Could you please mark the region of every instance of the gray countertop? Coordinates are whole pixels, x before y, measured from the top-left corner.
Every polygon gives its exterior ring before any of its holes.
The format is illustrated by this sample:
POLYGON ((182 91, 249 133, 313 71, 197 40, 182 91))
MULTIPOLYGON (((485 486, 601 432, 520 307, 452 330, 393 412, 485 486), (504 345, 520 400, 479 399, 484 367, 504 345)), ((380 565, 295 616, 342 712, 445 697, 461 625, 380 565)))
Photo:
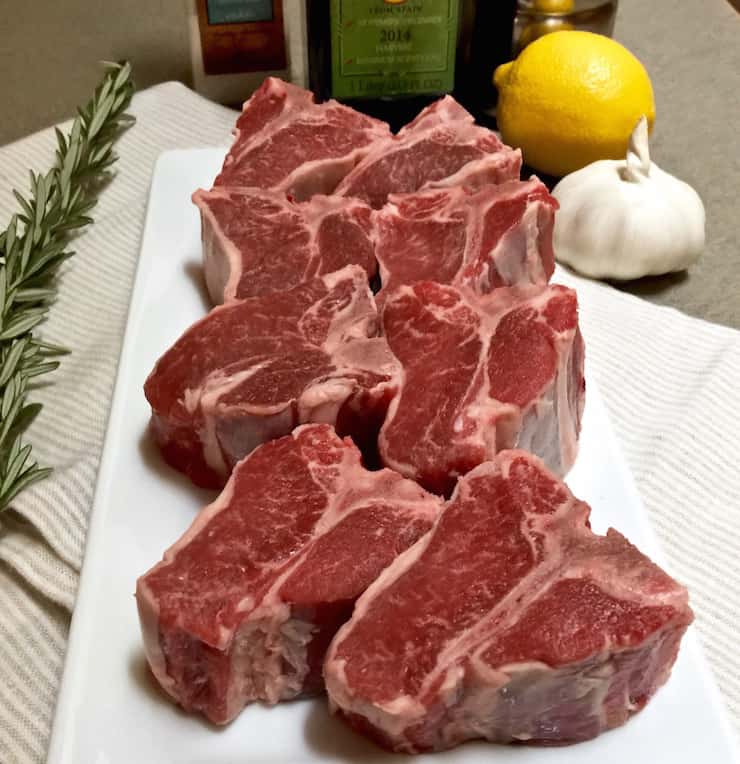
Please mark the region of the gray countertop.
POLYGON ((651 143, 651 154, 658 165, 694 186, 704 201, 707 217, 707 244, 701 260, 686 273, 631 282, 619 287, 654 302, 676 307, 694 316, 740 328, 740 15, 723 0, 621 0, 614 35, 643 61, 652 79, 656 101, 656 121, 651 143))

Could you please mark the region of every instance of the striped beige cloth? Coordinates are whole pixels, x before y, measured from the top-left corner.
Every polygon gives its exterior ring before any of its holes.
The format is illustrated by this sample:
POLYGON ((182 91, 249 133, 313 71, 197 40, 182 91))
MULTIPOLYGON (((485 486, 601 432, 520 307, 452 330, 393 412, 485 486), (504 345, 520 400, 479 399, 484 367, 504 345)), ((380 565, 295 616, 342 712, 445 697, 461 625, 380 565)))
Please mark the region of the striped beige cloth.
MULTIPOLYGON (((45 406, 30 434, 38 460, 56 467, 53 476, 21 496, 0 522, 0 763, 43 762, 48 742, 98 466, 137 257, 151 172, 158 153, 171 148, 226 143, 234 114, 199 98, 178 84, 165 84, 136 95, 132 109, 139 122, 120 140, 118 174, 95 212, 96 223, 76 242, 77 253, 63 274, 59 299, 43 332, 46 338, 74 349, 54 376, 53 384, 33 393, 45 406)), ((740 333, 691 319, 669 309, 658 308, 598 284, 572 279, 579 291, 589 363, 611 413, 616 430, 674 574, 690 587, 699 631, 725 697, 740 732, 740 653, 735 649, 740 618, 740 567, 737 550, 740 533, 740 476, 736 455, 740 450, 740 333)), ((0 150, 0 225, 14 210, 11 188, 25 188, 28 168, 44 169, 50 161, 55 140, 48 130, 0 150)))

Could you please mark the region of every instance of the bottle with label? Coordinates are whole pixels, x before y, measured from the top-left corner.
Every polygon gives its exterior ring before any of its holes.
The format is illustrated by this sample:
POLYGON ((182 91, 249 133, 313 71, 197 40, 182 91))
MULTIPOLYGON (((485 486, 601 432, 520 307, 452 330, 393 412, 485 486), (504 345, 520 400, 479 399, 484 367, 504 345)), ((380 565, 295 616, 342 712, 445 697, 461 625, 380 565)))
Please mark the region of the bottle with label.
POLYGON ((491 80, 493 71, 498 64, 510 59, 513 22, 517 0, 307 0, 306 12, 308 45, 309 84, 320 99, 334 98, 389 122, 395 130, 410 120, 424 107, 442 95, 451 93, 481 121, 491 122, 496 93, 491 80))
POLYGON ((190 34, 193 83, 196 91, 209 98, 231 106, 239 106, 262 82, 267 75, 274 75, 303 86, 307 84, 305 61, 305 18, 303 0, 191 0, 190 34))

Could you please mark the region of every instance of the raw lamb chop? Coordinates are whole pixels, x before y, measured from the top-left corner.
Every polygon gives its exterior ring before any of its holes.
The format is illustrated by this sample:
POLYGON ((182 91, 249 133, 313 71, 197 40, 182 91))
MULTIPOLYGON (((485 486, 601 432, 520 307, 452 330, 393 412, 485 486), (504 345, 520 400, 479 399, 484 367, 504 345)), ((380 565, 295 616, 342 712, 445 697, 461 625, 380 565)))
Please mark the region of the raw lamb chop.
POLYGON ((228 723, 248 703, 259 699, 271 703, 323 690, 321 668, 326 647, 339 626, 350 617, 354 601, 382 570, 430 528, 441 507, 441 500, 390 470, 370 472, 361 467, 359 450, 347 439, 341 440, 328 425, 305 425, 285 437, 261 446, 238 464, 222 494, 199 514, 187 532, 165 553, 163 561, 139 579, 136 593, 148 663, 163 688, 188 711, 199 711, 217 724, 228 723))
POLYGON ((576 498, 536 457, 521 451, 508 451, 479 466, 461 480, 433 530, 387 568, 357 603, 352 619, 339 631, 327 653, 325 678, 331 706, 353 726, 388 748, 409 753, 447 749, 469 739, 484 738, 491 741, 560 744, 586 740, 619 725, 642 708, 669 676, 683 634, 692 620, 686 591, 613 529, 601 537, 589 530, 589 506, 576 498))
POLYGON ((338 270, 349 264, 361 265, 372 279, 378 269, 371 234, 370 207, 356 200, 316 195, 309 201, 299 204, 291 203, 283 194, 259 189, 217 187, 210 191, 197 190, 192 197, 201 214, 204 272, 211 299, 217 304, 236 298, 254 297, 290 288, 311 278, 338 270))
POLYGON ((319 277, 288 290, 232 302, 216 308, 190 328, 158 362, 145 384, 145 394, 152 408, 151 428, 167 462, 204 487, 222 487, 235 463, 261 443, 288 433, 300 423, 317 422, 333 423, 342 434, 351 434, 358 444, 374 444, 389 401, 398 388, 398 365, 383 338, 378 338, 378 317, 363 268, 349 265, 340 271, 319 277))
POLYGON ((246 103, 236 125, 234 142, 215 181, 216 186, 256 187, 286 193, 299 200, 307 199, 316 194, 331 194, 339 182, 367 153, 375 141, 389 137, 391 133, 387 124, 364 115, 333 100, 317 105, 311 92, 269 76, 246 103))
POLYGON ((417 118, 400 130, 396 136, 377 141, 367 155, 344 179, 335 190, 337 194, 359 198, 376 208, 382 207, 391 193, 407 193, 425 189, 452 186, 464 186, 475 189, 487 184, 518 179, 521 166, 521 152, 504 145, 493 132, 474 124, 474 118, 450 96, 446 96, 420 112, 417 118))
POLYGON ((481 295, 501 286, 530 283, 543 284, 548 282, 554 270, 552 239, 554 216, 558 204, 540 181, 534 177, 526 182, 515 181, 486 186, 475 192, 458 187, 408 194, 390 195, 388 204, 372 215, 377 238, 376 255, 380 264, 381 280, 385 293, 396 286, 426 280, 468 287, 481 295))
POLYGON ((385 337, 403 369, 401 390, 391 405, 378 442, 382 464, 416 480, 428 490, 449 495, 459 477, 504 448, 522 447, 541 457, 556 473, 563 475, 575 461, 584 397, 583 342, 579 331, 576 292, 561 286, 505 287, 483 296, 429 281, 400 287, 387 296, 382 317, 385 337))

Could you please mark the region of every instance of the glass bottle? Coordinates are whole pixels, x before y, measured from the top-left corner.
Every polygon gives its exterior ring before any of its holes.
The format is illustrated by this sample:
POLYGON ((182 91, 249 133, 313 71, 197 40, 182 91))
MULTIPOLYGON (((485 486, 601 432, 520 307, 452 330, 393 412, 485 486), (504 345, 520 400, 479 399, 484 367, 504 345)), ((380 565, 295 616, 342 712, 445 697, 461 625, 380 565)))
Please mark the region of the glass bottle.
POLYGON ((451 93, 481 121, 489 121, 496 94, 491 79, 496 66, 511 58, 511 42, 516 0, 306 0, 309 76, 309 86, 320 99, 334 98, 388 122, 396 129, 411 120, 422 108, 446 93, 451 93))

